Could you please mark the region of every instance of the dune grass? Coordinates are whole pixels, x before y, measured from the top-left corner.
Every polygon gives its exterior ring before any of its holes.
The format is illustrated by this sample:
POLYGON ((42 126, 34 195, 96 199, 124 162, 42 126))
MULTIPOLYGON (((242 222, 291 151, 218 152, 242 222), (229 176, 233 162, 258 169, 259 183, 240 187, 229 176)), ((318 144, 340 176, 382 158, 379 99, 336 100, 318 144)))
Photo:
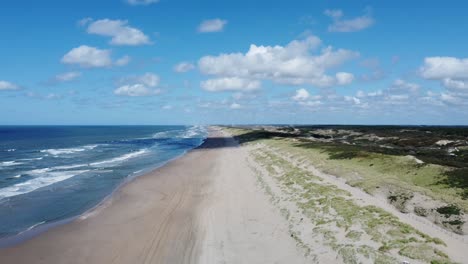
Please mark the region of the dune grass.
MULTIPOLYGON (((443 242, 437 238, 432 238, 401 222, 394 216, 381 209, 374 206, 359 206, 350 199, 350 194, 332 185, 324 184, 320 179, 309 172, 301 169, 270 151, 264 149, 255 151, 254 156, 256 161, 264 167, 268 174, 273 176, 278 183, 287 198, 282 198, 295 201, 304 214, 315 225, 314 232, 322 236, 326 245, 337 251, 345 263, 358 263, 361 258, 369 259, 375 263, 396 263, 395 254, 406 257, 429 262, 434 260, 445 264, 450 261, 443 251, 443 242), (340 237, 339 233, 345 233, 345 237, 340 237), (366 242, 365 237, 370 243, 366 242)), ((267 193, 274 195, 269 187, 267 193)))
POLYGON ((369 151, 357 145, 333 144, 303 140, 299 137, 278 133, 272 133, 261 131, 252 133, 252 130, 235 128, 229 128, 229 131, 235 135, 241 143, 261 143, 300 158, 309 162, 319 169, 330 174, 345 178, 348 184, 360 188, 369 193, 375 193, 380 188, 388 186, 410 192, 418 192, 437 200, 452 204, 468 212, 468 201, 467 197, 468 189, 465 185, 468 178, 467 171, 438 164, 424 163, 419 163, 409 156, 384 154, 369 151))
MULTIPOLYGON (((341 257, 345 263, 359 263, 361 259, 368 259, 375 263, 397 263, 396 255, 421 260, 427 262, 450 263, 450 261, 443 251, 443 242, 437 238, 432 238, 401 222, 394 216, 379 208, 372 206, 359 206, 350 199, 350 194, 334 186, 323 183, 320 178, 313 175, 309 172, 295 166, 272 151, 265 149, 257 149, 253 154, 256 161, 263 166, 270 176, 273 176, 285 195, 282 199, 295 202, 302 212, 314 225, 313 232, 322 237, 323 243, 335 250, 341 257)), ((274 196, 273 191, 269 187, 267 193, 274 196)))

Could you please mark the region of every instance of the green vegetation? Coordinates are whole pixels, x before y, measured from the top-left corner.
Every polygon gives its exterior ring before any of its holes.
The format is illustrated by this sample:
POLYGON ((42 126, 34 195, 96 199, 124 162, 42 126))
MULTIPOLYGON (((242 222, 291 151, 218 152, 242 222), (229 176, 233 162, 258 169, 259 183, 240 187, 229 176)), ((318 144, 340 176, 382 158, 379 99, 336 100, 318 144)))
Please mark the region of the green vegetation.
MULTIPOLYGON (((376 193, 384 187, 389 187, 409 193, 418 192, 434 199, 454 204, 464 211, 468 211, 468 147, 458 146, 467 142, 468 128, 411 127, 407 128, 387 126, 368 127, 356 126, 317 126, 315 127, 296 127, 294 131, 291 127, 278 127, 277 131, 253 130, 242 128, 229 128, 241 143, 261 143, 309 162, 322 171, 345 178, 350 185, 358 187, 369 193, 376 193), (439 139, 447 140, 448 144, 441 146, 436 144, 439 139), (449 155, 448 148, 457 148, 456 155, 449 155), (415 159, 423 160, 423 164, 415 159), (379 140, 372 140, 375 136, 379 140)), ((400 200, 400 208, 404 210, 404 201, 400 200)))
MULTIPOLYGON (((394 263, 398 262, 392 255, 395 251, 402 256, 429 262, 434 261, 449 263, 448 257, 442 252, 440 247, 444 243, 439 239, 430 237, 399 221, 396 217, 385 211, 374 206, 359 206, 351 199, 349 193, 334 186, 323 183, 320 178, 284 159, 281 153, 264 148, 253 151, 255 160, 264 167, 265 171, 274 178, 283 194, 280 199, 268 186, 267 191, 281 207, 281 199, 289 202, 293 200, 302 212, 314 225, 313 231, 315 235, 328 246, 337 251, 345 263, 359 263, 359 259, 364 258, 369 259, 376 263, 394 263)), ((291 232, 293 238, 302 246, 307 248, 306 244, 301 239, 299 234, 291 232)), ((263 142, 270 146, 285 143, 281 140, 276 140, 263 142)), ((261 185, 267 185, 263 179, 261 185)), ((284 212, 285 206, 280 210, 284 212)), ((289 213, 282 213, 287 215, 289 219, 289 213)))
POLYGON ((457 216, 462 214, 461 209, 454 205, 447 205, 449 206, 440 207, 436 209, 437 212, 443 215, 447 218, 453 215, 455 215, 457 216))

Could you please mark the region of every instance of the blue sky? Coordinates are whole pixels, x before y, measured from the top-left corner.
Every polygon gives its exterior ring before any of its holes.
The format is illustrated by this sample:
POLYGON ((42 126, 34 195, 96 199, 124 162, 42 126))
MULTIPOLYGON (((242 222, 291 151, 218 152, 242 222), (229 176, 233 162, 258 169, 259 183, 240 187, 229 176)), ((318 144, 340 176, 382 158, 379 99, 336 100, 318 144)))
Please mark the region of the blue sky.
POLYGON ((0 4, 0 56, 2 65, 0 73, 0 124, 167 124, 262 123, 355 124, 451 124, 468 125, 468 28, 467 1, 411 1, 256 1, 107 0, 95 1, 10 1, 0 4))

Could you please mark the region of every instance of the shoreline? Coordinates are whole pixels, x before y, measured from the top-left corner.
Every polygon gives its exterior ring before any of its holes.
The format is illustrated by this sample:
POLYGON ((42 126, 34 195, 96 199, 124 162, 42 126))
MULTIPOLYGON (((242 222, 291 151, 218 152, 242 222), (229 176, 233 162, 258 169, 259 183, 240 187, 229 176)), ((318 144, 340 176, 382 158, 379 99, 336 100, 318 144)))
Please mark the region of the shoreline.
POLYGON ((209 137, 210 131, 214 127, 207 127, 208 134, 200 145, 194 148, 185 151, 181 154, 150 168, 137 171, 139 173, 134 173, 129 175, 125 178, 108 194, 103 197, 98 203, 82 212, 66 218, 54 221, 42 223, 38 223, 17 234, 0 238, 0 250, 18 245, 26 242, 52 229, 69 224, 77 220, 85 219, 91 215, 95 215, 108 206, 112 201, 114 195, 128 184, 137 179, 151 174, 174 161, 201 147, 209 137))
POLYGON ((211 126, 209 136, 200 146, 150 172, 127 181, 98 206, 72 221, 50 229, 22 243, 6 248, 0 248, 0 263, 36 263, 43 264, 66 263, 315 263, 348 263, 352 260, 358 260, 362 263, 373 263, 381 261, 388 263, 398 263, 408 261, 412 263, 425 263, 435 260, 445 263, 452 261, 464 262, 463 253, 467 246, 428 231, 418 222, 407 221, 375 197, 371 197, 321 171, 286 149, 274 149, 268 144, 241 145, 227 130, 211 126))
POLYGON ((169 163, 126 184, 116 192, 102 210, 96 210, 88 216, 51 229, 20 244, 7 248, 0 249, 0 263, 36 263, 40 264, 69 263, 265 263, 306 263, 307 259, 288 231, 288 223, 273 205, 257 183, 255 174, 247 164, 248 151, 237 143, 234 138, 214 127, 203 144, 169 163))

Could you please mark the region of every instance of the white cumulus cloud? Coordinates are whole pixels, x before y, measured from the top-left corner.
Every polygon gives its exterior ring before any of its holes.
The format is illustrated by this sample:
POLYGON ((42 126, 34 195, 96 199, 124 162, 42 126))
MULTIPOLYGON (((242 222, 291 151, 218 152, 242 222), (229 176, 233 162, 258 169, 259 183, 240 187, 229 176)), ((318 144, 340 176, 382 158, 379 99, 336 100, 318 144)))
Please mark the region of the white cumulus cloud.
POLYGON ((246 79, 235 77, 228 77, 224 78, 219 78, 206 80, 201 82, 201 86, 204 90, 212 92, 227 91, 243 91, 245 92, 257 90, 261 87, 261 83, 259 81, 246 79))
POLYGON ((468 81, 454 80, 453 80, 449 78, 445 78, 442 83, 443 83, 444 86, 448 88, 460 90, 466 90, 468 93, 468 81))
POLYGON ((160 82, 160 78, 158 75, 151 73, 147 73, 140 76, 134 76, 122 79, 119 83, 119 87, 114 90, 114 94, 121 96, 139 97, 146 96, 151 96, 159 94, 161 91, 160 89, 156 89, 160 82))
POLYGON ((224 28, 228 21, 217 18, 218 19, 214 19, 206 20, 202 21, 200 25, 198 27, 198 32, 204 33, 217 32, 223 31, 224 28))
POLYGON ((198 63, 199 69, 203 74, 212 75, 225 78, 230 78, 234 77, 242 79, 255 80, 270 80, 277 83, 296 85, 309 84, 321 87, 329 87, 337 85, 344 85, 350 83, 355 77, 350 73, 339 72, 333 75, 327 74, 327 71, 337 67, 350 60, 359 56, 359 53, 353 51, 342 49, 336 50, 329 46, 324 48, 317 54, 312 54, 321 44, 321 40, 315 36, 310 36, 303 40, 295 40, 284 46, 258 46, 254 44, 250 45, 250 49, 245 54, 241 53, 237 53, 221 54, 217 56, 206 56, 201 58, 198 63))
POLYGON ((20 87, 17 85, 13 83, 6 81, 0 80, 0 91, 3 90, 18 90, 20 87))
POLYGON ((423 65, 420 69, 421 76, 426 79, 439 81, 447 90, 440 95, 441 101, 448 104, 457 105, 468 105, 466 102, 468 98, 468 58, 444 57, 426 57, 423 65))
POLYGON ((348 102, 352 102, 353 104, 357 105, 361 104, 361 100, 359 98, 352 96, 344 96, 344 100, 348 102))
POLYGON ((462 90, 468 91, 468 58, 463 58, 463 59, 452 57, 427 57, 424 61, 424 65, 420 69, 421 74, 423 78, 434 80, 440 80, 443 86, 449 89, 462 90))
POLYGON ((242 107, 240 104, 236 103, 232 103, 230 106, 231 109, 241 109, 242 107))
POLYGON ((114 90, 114 94, 122 96, 138 97, 155 95, 161 92, 159 91, 161 90, 154 90, 142 84, 134 84, 132 85, 125 85, 121 86, 114 90))
POLYGON ((343 72, 338 72, 337 74, 336 72, 336 76, 337 84, 340 85, 346 85, 351 83, 354 79, 354 75, 349 73, 343 72))
POLYGON ((371 26, 375 23, 374 19, 370 15, 368 11, 365 15, 350 19, 343 19, 343 14, 342 10, 324 10, 324 14, 332 18, 333 22, 327 29, 331 32, 353 32, 362 30, 371 26))
POLYGON ((108 50, 104 50, 92 47, 86 45, 82 45, 69 51, 68 53, 63 56, 61 62, 67 64, 76 64, 82 67, 88 68, 95 67, 107 67, 112 65, 111 55, 110 57, 111 52, 108 50))
POLYGON ((132 27, 128 25, 128 21, 124 20, 118 20, 103 19, 94 21, 89 24, 87 29, 87 33, 111 37, 110 43, 113 45, 127 45, 134 46, 138 45, 151 44, 149 37, 140 30, 136 28, 132 27))
POLYGON ((420 69, 422 76, 427 79, 440 80, 448 78, 449 79, 468 79, 468 58, 461 59, 453 57, 428 57, 424 59, 424 65, 420 69))
POLYGON ((296 101, 302 101, 307 100, 310 96, 309 92, 306 89, 302 88, 297 90, 296 89, 296 94, 291 98, 296 101))

